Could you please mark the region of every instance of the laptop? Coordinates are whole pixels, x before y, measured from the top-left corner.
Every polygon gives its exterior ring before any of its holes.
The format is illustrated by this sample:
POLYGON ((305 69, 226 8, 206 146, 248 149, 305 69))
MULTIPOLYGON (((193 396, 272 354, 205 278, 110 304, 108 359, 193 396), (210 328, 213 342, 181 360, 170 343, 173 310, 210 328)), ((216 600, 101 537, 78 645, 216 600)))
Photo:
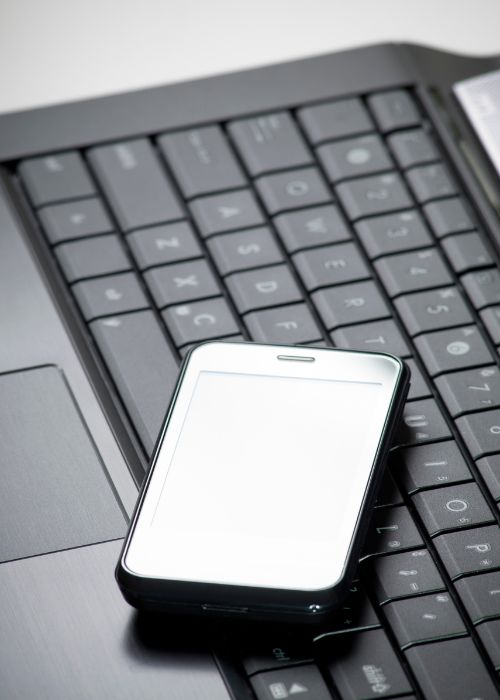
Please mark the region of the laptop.
POLYGON ((412 45, 384 44, 190 82, 0 116, 0 457, 2 480, 0 495, 0 696, 7 699, 60 699, 279 700, 283 698, 363 700, 374 698, 498 698, 500 659, 500 380, 497 347, 500 343, 499 168, 500 59, 462 57, 412 45), (403 356, 412 371, 412 386, 358 572, 342 609, 323 627, 221 625, 137 614, 122 599, 113 575, 121 543, 183 356, 193 344, 212 338, 381 350, 403 356))

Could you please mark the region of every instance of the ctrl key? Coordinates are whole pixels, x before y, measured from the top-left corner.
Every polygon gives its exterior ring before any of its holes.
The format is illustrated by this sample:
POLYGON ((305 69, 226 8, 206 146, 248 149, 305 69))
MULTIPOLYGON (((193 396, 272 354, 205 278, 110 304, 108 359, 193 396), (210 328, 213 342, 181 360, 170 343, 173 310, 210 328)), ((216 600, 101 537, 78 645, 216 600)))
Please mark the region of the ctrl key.
POLYGON ((331 700, 332 697, 317 667, 312 664, 307 664, 253 675, 250 680, 256 696, 259 700, 279 700, 297 697, 314 700, 331 700))

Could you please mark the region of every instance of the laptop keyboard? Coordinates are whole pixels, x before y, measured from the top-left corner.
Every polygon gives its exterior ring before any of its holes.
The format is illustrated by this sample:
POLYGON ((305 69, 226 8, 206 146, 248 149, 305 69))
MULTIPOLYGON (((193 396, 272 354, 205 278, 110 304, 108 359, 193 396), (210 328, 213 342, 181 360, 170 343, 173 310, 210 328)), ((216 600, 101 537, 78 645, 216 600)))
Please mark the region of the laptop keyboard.
POLYGON ((359 700, 381 697, 497 698, 496 669, 500 669, 500 534, 497 503, 500 499, 500 382, 496 347, 500 342, 500 274, 492 251, 422 109, 410 90, 394 90, 174 132, 24 160, 17 171, 49 244, 147 454, 151 452, 174 383, 178 362, 193 343, 214 338, 248 339, 261 342, 322 345, 392 352, 406 359, 412 371, 412 387, 357 579, 338 617, 312 638, 276 631, 249 642, 235 659, 259 700, 301 697, 359 700))

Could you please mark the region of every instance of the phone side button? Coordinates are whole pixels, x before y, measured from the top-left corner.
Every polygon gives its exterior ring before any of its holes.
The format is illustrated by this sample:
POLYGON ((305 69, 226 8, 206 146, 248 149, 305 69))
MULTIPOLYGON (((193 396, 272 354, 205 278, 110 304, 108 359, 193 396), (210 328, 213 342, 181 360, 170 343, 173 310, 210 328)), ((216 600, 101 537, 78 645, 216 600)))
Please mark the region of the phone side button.
POLYGON ((253 689, 258 700, 278 700, 298 696, 304 700, 310 698, 316 700, 331 700, 332 696, 317 667, 313 663, 294 667, 256 674, 250 679, 253 689))

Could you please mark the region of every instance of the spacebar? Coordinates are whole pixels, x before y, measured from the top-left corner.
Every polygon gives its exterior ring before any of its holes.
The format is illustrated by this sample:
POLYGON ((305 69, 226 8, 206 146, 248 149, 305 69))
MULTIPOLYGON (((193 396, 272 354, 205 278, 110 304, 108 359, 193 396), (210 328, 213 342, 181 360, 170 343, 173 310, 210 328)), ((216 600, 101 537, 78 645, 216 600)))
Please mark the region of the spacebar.
POLYGON ((99 319, 89 324, 94 337, 132 421, 147 453, 151 454, 177 378, 178 368, 178 361, 170 348, 157 320, 151 311, 144 311, 99 319))

